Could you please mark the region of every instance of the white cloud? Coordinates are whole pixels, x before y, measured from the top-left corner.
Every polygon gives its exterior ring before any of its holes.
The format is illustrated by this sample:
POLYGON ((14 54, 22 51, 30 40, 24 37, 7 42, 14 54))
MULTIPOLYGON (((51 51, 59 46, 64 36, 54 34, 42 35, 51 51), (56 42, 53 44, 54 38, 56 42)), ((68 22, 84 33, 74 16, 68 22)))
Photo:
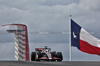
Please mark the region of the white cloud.
POLYGON ((100 10, 100 8, 97 6, 100 6, 100 0, 86 0, 88 1, 83 0, 80 2, 80 6, 84 8, 83 9, 96 10, 94 11, 98 10, 96 11, 100 10))
POLYGON ((15 50, 14 46, 14 42, 12 43, 0 43, 0 60, 15 60, 14 55, 15 55, 15 51, 13 50, 15 50))

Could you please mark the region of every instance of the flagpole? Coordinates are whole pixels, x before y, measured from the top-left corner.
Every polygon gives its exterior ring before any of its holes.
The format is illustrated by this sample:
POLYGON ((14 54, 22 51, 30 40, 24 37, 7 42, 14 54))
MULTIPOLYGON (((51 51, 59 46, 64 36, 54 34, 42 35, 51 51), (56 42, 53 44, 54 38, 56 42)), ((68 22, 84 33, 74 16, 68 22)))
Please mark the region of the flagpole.
POLYGON ((71 54, 72 54, 71 51, 71 14, 69 17, 69 52, 70 60, 68 61, 72 61, 71 54))

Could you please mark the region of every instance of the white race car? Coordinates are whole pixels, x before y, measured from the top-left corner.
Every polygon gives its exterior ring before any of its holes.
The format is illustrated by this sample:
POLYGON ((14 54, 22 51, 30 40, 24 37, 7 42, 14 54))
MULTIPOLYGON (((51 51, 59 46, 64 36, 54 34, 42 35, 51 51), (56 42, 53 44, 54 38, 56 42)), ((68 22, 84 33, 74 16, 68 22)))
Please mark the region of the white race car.
POLYGON ((57 61, 55 60, 59 61, 62 61, 63 59, 62 53, 61 52, 57 52, 55 51, 51 52, 51 48, 47 48, 47 46, 44 47, 46 48, 36 48, 35 51, 37 52, 32 52, 31 55, 31 61, 38 61, 42 60, 51 61, 57 61))

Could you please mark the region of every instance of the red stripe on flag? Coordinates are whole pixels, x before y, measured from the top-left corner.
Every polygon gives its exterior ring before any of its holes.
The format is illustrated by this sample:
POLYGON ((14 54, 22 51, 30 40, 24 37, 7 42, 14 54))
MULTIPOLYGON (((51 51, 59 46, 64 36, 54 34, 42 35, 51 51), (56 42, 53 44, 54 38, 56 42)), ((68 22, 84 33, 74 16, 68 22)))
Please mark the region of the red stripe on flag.
POLYGON ((87 53, 91 54, 95 54, 100 55, 100 48, 98 47, 93 46, 89 44, 89 43, 82 40, 80 40, 80 50, 87 53))

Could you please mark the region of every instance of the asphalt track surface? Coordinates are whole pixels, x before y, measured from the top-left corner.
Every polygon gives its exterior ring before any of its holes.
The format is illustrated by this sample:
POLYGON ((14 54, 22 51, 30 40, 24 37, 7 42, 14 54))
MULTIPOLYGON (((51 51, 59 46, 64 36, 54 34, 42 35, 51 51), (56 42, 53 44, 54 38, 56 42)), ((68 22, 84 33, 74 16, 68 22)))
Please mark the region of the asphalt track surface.
POLYGON ((76 61, 68 62, 70 61, 57 62, 49 62, 41 61, 43 62, 38 62, 24 61, 0 61, 0 66, 100 66, 100 62, 96 62, 82 61, 76 61))

